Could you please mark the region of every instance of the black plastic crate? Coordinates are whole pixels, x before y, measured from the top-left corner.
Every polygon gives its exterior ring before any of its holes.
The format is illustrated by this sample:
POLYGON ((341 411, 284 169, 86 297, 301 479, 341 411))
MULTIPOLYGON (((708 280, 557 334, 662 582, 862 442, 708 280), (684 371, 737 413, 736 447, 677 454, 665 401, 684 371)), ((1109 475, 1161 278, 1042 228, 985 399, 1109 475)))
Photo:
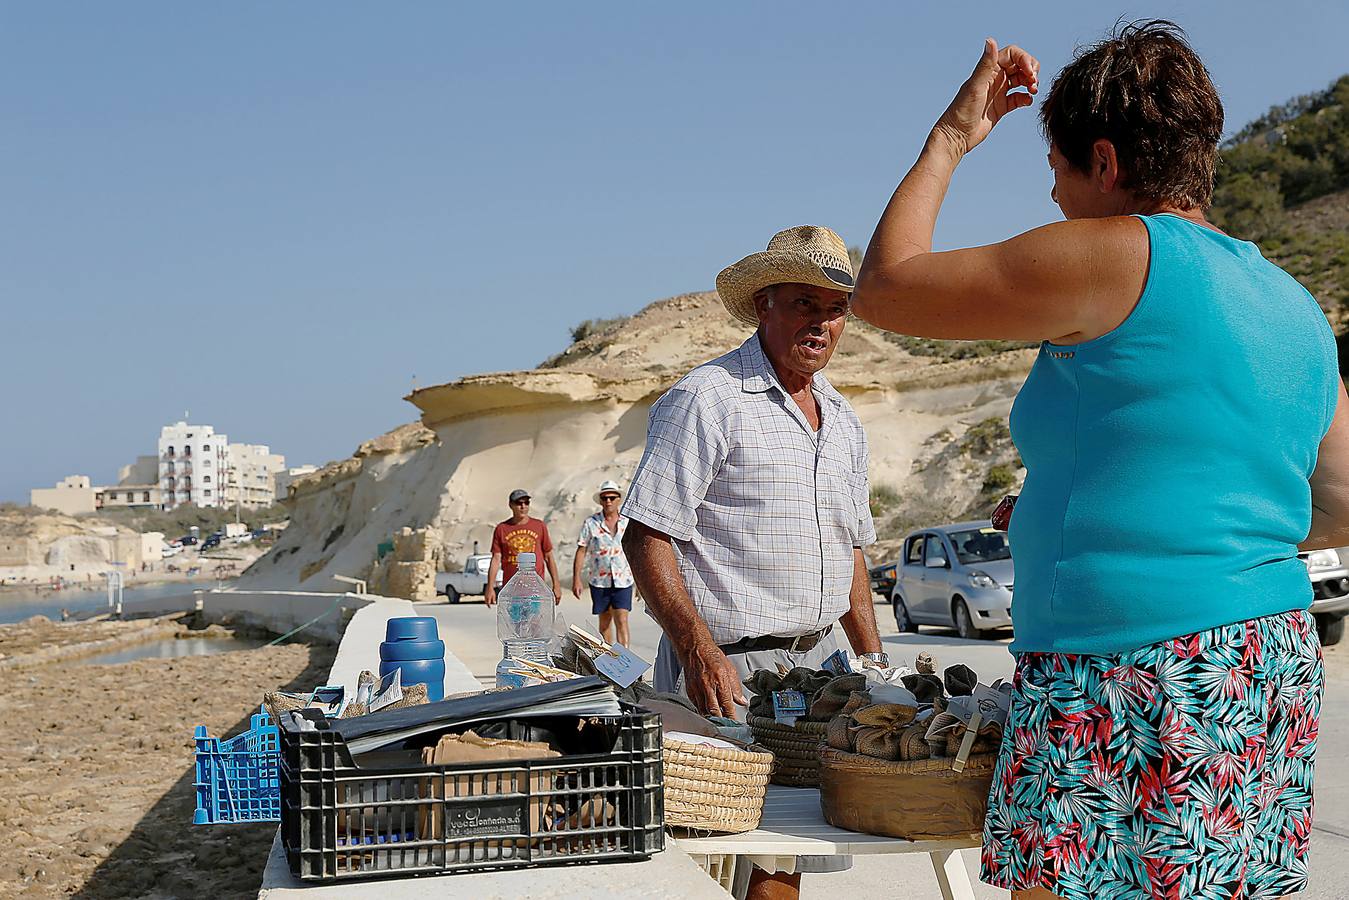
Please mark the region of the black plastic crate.
POLYGON ((302 880, 333 881, 430 873, 455 873, 530 866, 645 859, 664 848, 663 809, 663 763, 659 715, 629 711, 620 717, 599 719, 614 736, 613 751, 538 760, 442 765, 407 764, 407 751, 365 754, 357 767, 343 738, 333 731, 298 731, 285 722, 281 724, 281 835, 291 871, 302 880))

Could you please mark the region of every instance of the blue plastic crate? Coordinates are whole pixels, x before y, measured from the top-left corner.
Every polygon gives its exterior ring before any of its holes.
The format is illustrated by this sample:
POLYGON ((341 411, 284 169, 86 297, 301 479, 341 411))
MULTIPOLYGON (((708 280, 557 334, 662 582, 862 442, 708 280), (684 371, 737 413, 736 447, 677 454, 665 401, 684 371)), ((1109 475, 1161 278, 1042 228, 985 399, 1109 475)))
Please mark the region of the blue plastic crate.
POLYGON ((195 771, 196 807, 192 823, 197 825, 280 820, 279 736, 277 727, 264 710, 251 717, 249 730, 227 740, 208 737, 205 726, 198 725, 194 732, 196 758, 195 771))

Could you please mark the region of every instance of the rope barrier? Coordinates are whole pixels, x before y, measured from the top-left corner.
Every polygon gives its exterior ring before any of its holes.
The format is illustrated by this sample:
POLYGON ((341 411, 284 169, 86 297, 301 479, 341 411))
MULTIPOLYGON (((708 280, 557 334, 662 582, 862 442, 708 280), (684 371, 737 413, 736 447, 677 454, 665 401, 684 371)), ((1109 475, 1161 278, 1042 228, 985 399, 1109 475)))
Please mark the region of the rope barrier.
POLYGON ((264 647, 270 647, 306 628, 331 614, 338 609, 345 597, 344 595, 334 602, 333 606, 318 616, 267 643, 264 647))

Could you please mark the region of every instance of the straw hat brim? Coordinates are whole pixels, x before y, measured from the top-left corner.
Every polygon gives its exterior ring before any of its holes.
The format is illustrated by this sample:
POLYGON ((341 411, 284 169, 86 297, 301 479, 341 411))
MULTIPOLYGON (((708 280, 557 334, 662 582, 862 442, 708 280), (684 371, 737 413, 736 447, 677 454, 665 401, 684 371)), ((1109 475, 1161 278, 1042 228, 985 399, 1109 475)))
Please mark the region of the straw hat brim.
POLYGON ((791 250, 768 250, 755 253, 726 268, 717 276, 716 287, 723 304, 734 317, 745 323, 758 326, 758 318, 753 301, 754 294, 765 287, 776 284, 798 283, 851 293, 856 287, 851 273, 841 269, 823 267, 802 253, 791 250))

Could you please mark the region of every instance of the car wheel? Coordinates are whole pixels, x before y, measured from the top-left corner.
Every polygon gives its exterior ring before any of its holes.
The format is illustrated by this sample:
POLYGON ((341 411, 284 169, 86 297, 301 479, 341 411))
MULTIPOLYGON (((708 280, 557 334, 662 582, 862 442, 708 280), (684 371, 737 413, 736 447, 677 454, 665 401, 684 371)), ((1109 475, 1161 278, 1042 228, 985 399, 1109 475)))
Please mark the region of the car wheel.
POLYGON ((1345 626, 1345 616, 1316 615, 1315 619, 1320 643, 1324 646, 1336 645, 1342 640, 1345 626))
POLYGON ((902 633, 916 633, 918 628, 909 615, 907 608, 900 594, 896 592, 892 598, 892 606, 895 618, 897 630, 902 633))
POLYGON ((976 627, 971 613, 965 600, 960 597, 956 597, 953 602, 952 612, 957 632, 961 638, 973 640, 983 638, 983 631, 976 627))
POLYGON ((452 585, 447 585, 445 591, 445 595, 448 603, 452 604, 456 604, 460 602, 460 595, 456 588, 452 585))

